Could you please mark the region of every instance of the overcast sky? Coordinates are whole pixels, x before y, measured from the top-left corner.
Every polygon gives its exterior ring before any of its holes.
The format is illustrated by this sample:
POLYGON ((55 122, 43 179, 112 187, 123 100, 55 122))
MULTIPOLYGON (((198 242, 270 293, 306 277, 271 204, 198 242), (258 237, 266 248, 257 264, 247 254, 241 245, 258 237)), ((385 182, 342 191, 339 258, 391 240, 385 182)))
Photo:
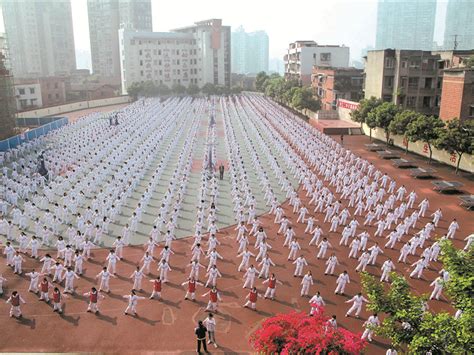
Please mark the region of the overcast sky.
MULTIPOLYGON (((236 28, 241 25, 248 31, 264 30, 268 33, 270 40, 270 58, 283 56, 289 43, 298 40, 314 40, 321 44, 343 44, 350 47, 352 59, 359 59, 361 50, 369 45, 374 45, 377 4, 377 0, 294 0, 290 1, 270 0, 152 0, 153 24, 154 31, 167 31, 174 28, 186 26, 198 21, 213 18, 223 18, 223 24, 236 28)), ((73 13, 75 41, 76 50, 85 51, 90 51, 87 12, 87 0, 71 0, 73 13)), ((447 0, 439 0, 435 33, 435 39, 441 45, 444 29, 444 17, 447 0)))

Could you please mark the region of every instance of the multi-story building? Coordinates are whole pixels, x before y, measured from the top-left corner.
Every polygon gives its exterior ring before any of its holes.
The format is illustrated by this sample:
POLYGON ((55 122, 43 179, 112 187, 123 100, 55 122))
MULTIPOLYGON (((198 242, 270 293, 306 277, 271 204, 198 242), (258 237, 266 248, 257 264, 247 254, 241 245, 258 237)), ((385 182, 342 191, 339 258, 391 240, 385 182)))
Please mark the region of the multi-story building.
POLYGON ((16 105, 18 111, 21 111, 43 107, 42 100, 41 87, 38 81, 34 80, 30 81, 26 79, 24 80, 17 80, 14 86, 15 92, 16 105))
POLYGON ((123 29, 119 30, 122 92, 126 93, 129 86, 133 83, 151 81, 158 85, 163 84, 171 87, 175 84, 180 84, 187 87, 191 84, 195 84, 201 87, 207 83, 230 87, 230 26, 222 26, 221 20, 213 20, 198 22, 193 26, 178 29, 171 32, 150 32, 134 31, 123 29))
POLYGON ((13 80, 10 69, 8 57, 8 48, 7 48, 4 34, 0 34, 0 141, 14 135, 15 125, 16 127, 15 117, 16 107, 14 98, 15 94, 13 84, 13 80))
POLYGON ((474 68, 452 68, 443 71, 443 75, 442 90, 439 117, 444 120, 449 120, 454 118, 458 118, 462 120, 474 119, 474 68))
POLYGON ((231 62, 232 66, 232 72, 238 74, 255 74, 262 71, 268 72, 269 62, 269 39, 267 34, 265 31, 245 32, 241 25, 237 30, 232 32, 231 37, 232 51, 232 58, 231 62))
POLYGON ((449 0, 446 13, 444 39, 443 47, 448 50, 458 49, 459 50, 465 50, 474 49, 474 2, 467 0, 449 0))
POLYGON ((70 0, 18 1, 1 0, 3 16, 8 42, 11 64, 14 76, 27 78, 43 76, 66 75, 76 68, 75 50, 70 0))
POLYGON ((197 22, 194 25, 173 30, 175 32, 192 34, 195 38, 201 60, 202 78, 202 83, 210 83, 230 87, 231 75, 231 30, 230 26, 222 26, 222 19, 211 19, 197 22))
POLYGON ((309 41, 297 41, 290 44, 287 53, 284 57, 285 65, 285 78, 289 80, 297 80, 304 85, 311 85, 311 75, 313 66, 340 67, 349 67, 349 47, 334 45, 320 45, 311 40, 309 41))
POLYGON ((386 49, 369 51, 365 60, 365 98, 375 97, 380 98, 387 102, 392 102, 404 108, 414 110, 426 114, 439 115, 443 75, 443 70, 463 65, 463 59, 474 53, 474 51, 431 51, 386 49))
POLYGON ((315 96, 318 97, 321 102, 321 110, 337 110, 337 99, 344 99, 352 101, 359 101, 363 96, 363 70, 354 68, 344 68, 322 67, 314 66, 312 76, 312 86, 315 96))
POLYGON ((120 68, 118 30, 122 28, 141 31, 152 31, 151 0, 88 0, 88 12, 92 67, 93 73, 105 77, 109 77, 114 79, 118 84, 120 81, 120 68))
POLYGON ((66 103, 66 93, 67 79, 64 77, 43 77, 38 79, 38 84, 39 82, 41 88, 42 102, 43 107, 53 106, 60 105, 66 103))
POLYGON ((377 12, 376 41, 375 49, 380 49, 395 48, 411 50, 431 50, 433 45, 433 41, 436 13, 436 0, 412 0, 401 3, 399 1, 387 0, 379 0, 377 12))

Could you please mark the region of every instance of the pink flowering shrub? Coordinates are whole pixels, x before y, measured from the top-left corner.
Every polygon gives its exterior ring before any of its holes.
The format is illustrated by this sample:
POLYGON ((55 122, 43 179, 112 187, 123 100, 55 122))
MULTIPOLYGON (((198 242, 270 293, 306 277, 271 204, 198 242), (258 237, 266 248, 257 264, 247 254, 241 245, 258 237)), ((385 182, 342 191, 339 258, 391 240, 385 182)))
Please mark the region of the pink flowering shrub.
POLYGON ((309 316, 302 312, 293 312, 286 314, 279 314, 273 317, 266 319, 262 324, 250 337, 250 342, 256 352, 267 353, 296 354, 296 353, 315 354, 360 354, 366 345, 366 341, 362 340, 359 334, 355 334, 343 328, 334 328, 327 323, 329 318, 325 316, 322 307, 319 312, 315 312, 314 316, 309 316))

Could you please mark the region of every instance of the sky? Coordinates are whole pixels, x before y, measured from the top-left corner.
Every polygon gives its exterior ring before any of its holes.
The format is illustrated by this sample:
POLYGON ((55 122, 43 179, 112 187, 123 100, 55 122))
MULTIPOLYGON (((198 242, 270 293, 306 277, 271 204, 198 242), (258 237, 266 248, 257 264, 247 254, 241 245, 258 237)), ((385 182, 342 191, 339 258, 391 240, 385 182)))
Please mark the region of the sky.
MULTIPOLYGON (((152 0, 153 26, 153 31, 167 31, 171 29, 186 26, 198 21, 213 18, 222 18, 224 25, 229 25, 235 28, 242 25, 246 31, 265 30, 269 36, 270 44, 270 58, 282 58, 289 43, 299 40, 314 40, 320 44, 343 44, 350 47, 351 58, 359 61, 362 49, 375 44, 375 37, 377 0, 295 0, 291 1, 269 0, 152 0)), ((79 62, 84 62, 84 57, 90 56, 90 52, 87 10, 87 0, 71 0, 72 6, 76 53, 79 62)), ((435 31, 435 39, 441 45, 444 29, 443 19, 446 9, 447 0, 438 0, 437 20, 435 31)))

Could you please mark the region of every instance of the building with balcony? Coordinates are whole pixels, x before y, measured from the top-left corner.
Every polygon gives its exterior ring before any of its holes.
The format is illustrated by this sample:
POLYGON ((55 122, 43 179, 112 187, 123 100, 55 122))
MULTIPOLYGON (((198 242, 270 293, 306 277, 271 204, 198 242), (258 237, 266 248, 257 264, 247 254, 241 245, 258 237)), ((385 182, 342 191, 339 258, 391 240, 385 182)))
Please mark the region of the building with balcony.
POLYGON ((122 91, 125 95, 130 84, 151 81, 156 85, 165 85, 170 88, 175 84, 187 86, 194 84, 200 87, 207 83, 223 86, 230 87, 230 26, 222 26, 222 20, 212 20, 199 22, 192 26, 175 30, 171 32, 143 32, 123 29, 119 30, 122 91))
POLYGON ((474 68, 455 68, 443 70, 442 90, 439 117, 444 120, 449 120, 454 118, 458 118, 461 120, 474 119, 474 68))
POLYGON ((350 52, 349 47, 336 45, 320 45, 311 40, 309 41, 298 41, 291 43, 284 57, 285 67, 285 71, 284 75, 287 80, 296 80, 303 85, 311 85, 312 66, 325 67, 348 67, 350 52))
POLYGON ((439 115, 443 76, 443 70, 462 66, 465 59, 474 53, 474 51, 431 51, 386 49, 369 51, 365 59, 365 98, 376 97, 388 102, 392 102, 404 108, 414 110, 426 114, 439 115))
POLYGON ((312 81, 311 86, 316 97, 318 97, 321 102, 321 110, 336 110, 338 100, 343 99, 358 102, 363 96, 363 80, 364 78, 362 69, 348 68, 318 67, 314 65, 312 75, 312 81))

